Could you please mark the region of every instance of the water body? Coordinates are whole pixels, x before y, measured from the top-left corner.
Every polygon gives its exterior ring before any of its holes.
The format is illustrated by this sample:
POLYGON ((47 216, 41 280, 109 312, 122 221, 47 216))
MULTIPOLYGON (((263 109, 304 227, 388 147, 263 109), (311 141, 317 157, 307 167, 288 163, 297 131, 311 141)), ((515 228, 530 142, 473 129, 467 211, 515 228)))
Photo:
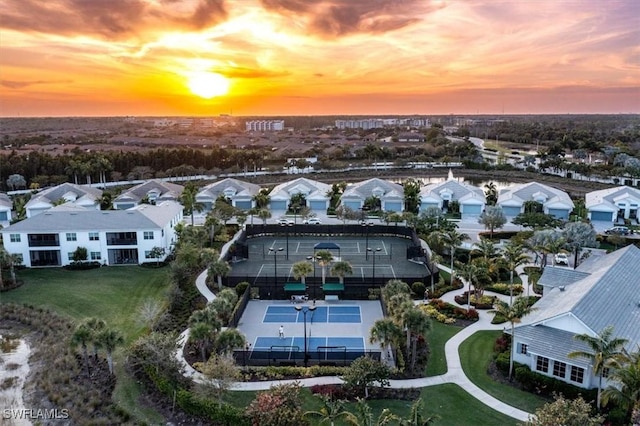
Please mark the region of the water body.
MULTIPOLYGON (((494 183, 499 193, 503 189, 505 189, 513 186, 517 183, 507 181, 487 180, 483 180, 460 177, 454 177, 454 180, 461 183, 464 183, 478 187, 484 190, 484 185, 490 183, 494 183)), ((423 186, 433 184, 437 184, 445 182, 448 179, 444 177, 417 177, 413 179, 419 182, 423 186)), ((407 179, 401 178, 391 178, 387 180, 396 183, 401 184, 407 179)))
POLYGON ((7 426, 12 425, 19 426, 32 424, 29 420, 12 417, 5 409, 22 411, 24 413, 25 408, 23 397, 23 390, 25 382, 29 372, 29 364, 28 362, 31 350, 25 339, 11 337, 0 335, 0 423, 7 426))

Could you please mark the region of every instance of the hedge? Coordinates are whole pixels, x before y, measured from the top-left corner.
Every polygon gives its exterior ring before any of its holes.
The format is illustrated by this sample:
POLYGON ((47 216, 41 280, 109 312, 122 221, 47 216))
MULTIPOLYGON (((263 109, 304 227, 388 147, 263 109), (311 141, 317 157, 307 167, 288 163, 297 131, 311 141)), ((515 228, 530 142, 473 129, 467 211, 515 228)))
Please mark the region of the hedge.
POLYGON ((550 397, 555 393, 560 393, 569 399, 575 399, 580 395, 587 401, 595 401, 597 397, 597 389, 586 389, 578 387, 557 379, 535 372, 531 371, 529 367, 525 365, 516 363, 515 374, 516 379, 521 385, 524 390, 550 397))

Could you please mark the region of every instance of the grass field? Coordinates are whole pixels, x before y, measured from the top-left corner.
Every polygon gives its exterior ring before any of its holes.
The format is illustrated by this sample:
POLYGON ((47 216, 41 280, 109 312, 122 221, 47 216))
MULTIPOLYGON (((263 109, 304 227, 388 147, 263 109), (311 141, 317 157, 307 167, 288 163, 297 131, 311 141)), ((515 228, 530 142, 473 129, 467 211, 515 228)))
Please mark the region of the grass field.
MULTIPOLYGON (((18 279, 24 280, 25 284, 18 288, 0 295, 0 303, 22 303, 47 308, 78 321, 91 317, 99 318, 105 320, 109 326, 118 330, 123 334, 127 345, 143 333, 145 326, 140 320, 140 311, 145 302, 164 303, 166 291, 168 287, 168 268, 150 269, 137 266, 124 266, 122 267, 107 267, 83 271, 71 271, 60 268, 50 269, 30 269, 18 271, 18 279)), ((114 355, 116 374, 118 378, 113 397, 117 403, 140 420, 153 425, 163 421, 163 417, 151 409, 141 407, 137 400, 142 391, 136 380, 126 374, 123 367, 123 351, 120 347, 114 355)))
POLYGON ((446 358, 444 348, 447 341, 461 330, 462 328, 451 325, 445 325, 432 319, 432 329, 429 333, 427 338, 431 352, 430 354, 428 363, 424 374, 429 377, 444 374, 447 372, 446 358))
POLYGON ((462 367, 465 373, 472 382, 489 394, 502 401, 510 405, 531 413, 548 401, 535 395, 495 381, 486 373, 487 369, 492 357, 494 342, 501 333, 501 331, 490 331, 486 330, 477 332, 472 335, 460 345, 459 351, 462 367))

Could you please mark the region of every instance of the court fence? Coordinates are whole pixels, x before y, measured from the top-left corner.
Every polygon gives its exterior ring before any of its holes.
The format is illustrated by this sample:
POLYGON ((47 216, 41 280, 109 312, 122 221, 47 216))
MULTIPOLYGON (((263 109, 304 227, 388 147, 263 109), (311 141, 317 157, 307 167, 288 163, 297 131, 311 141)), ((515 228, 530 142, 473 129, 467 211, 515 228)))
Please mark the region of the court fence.
POLYGON ((377 350, 350 349, 343 346, 322 346, 312 350, 308 350, 306 354, 297 346, 275 346, 268 349, 252 350, 234 350, 233 355, 236 364, 240 366, 304 366, 306 356, 306 364, 310 366, 316 365, 325 366, 349 366, 354 360, 363 356, 369 357, 377 361, 381 361, 381 352, 377 350))
POLYGON ((245 291, 238 301, 236 305, 229 321, 229 327, 236 328, 238 325, 242 316, 243 315, 251 295, 251 287, 250 285, 246 287, 245 291))

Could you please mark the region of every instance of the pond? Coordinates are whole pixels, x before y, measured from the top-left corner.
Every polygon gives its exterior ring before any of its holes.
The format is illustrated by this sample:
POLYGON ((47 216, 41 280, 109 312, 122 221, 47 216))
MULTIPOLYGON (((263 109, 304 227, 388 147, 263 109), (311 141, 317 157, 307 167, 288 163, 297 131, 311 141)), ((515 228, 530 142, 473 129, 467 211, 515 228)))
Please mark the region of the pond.
POLYGON ((3 425, 31 425, 30 421, 25 419, 9 418, 11 413, 15 410, 25 412, 25 407, 23 397, 23 390, 25 382, 29 372, 29 358, 31 350, 25 339, 19 338, 9 334, 0 335, 0 408, 0 417, 3 425))

